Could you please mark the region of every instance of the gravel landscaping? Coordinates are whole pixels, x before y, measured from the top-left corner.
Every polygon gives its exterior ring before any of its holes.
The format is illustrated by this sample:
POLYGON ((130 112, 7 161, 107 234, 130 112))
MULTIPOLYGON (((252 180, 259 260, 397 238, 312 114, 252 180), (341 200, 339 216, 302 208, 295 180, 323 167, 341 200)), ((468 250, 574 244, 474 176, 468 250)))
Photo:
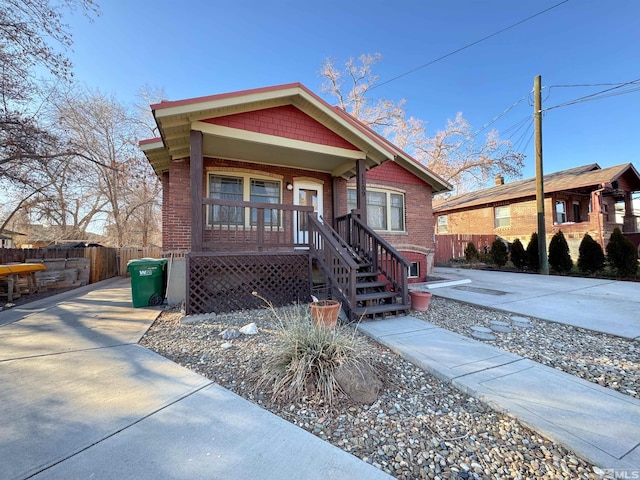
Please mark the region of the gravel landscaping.
MULTIPOLYGON (((640 396, 640 343, 626 339, 562 324, 529 318, 531 328, 511 326, 512 333, 493 332, 496 340, 484 342, 501 349, 577 376, 584 379, 637 398, 640 396)), ((434 296, 427 312, 411 312, 416 316, 441 327, 467 336, 471 336, 473 326, 491 327, 491 321, 505 322, 513 325, 512 319, 515 315, 440 298, 434 296)))
MULTIPOLYGON (((255 388, 256 373, 277 341, 274 313, 266 309, 199 318, 191 323, 181 322, 181 311, 165 310, 142 340, 141 344, 206 377, 304 429, 400 479, 452 479, 457 478, 496 479, 570 478, 592 479, 601 478, 600 471, 571 452, 526 428, 515 419, 498 413, 402 359, 386 348, 367 338, 370 349, 378 360, 377 369, 385 385, 377 401, 370 405, 354 404, 342 396, 331 407, 312 397, 300 402, 279 403, 255 388), (257 323, 258 335, 242 335, 232 340, 221 339, 220 333, 231 327, 239 328, 251 322, 257 323)), ((532 328, 514 328, 513 333, 497 333, 493 345, 635 396, 638 389, 638 350, 634 343, 614 337, 531 319, 532 328)), ((450 300, 433 297, 428 313, 412 312, 415 316, 469 336, 471 326, 489 326, 491 320, 510 322, 510 315, 450 300)))

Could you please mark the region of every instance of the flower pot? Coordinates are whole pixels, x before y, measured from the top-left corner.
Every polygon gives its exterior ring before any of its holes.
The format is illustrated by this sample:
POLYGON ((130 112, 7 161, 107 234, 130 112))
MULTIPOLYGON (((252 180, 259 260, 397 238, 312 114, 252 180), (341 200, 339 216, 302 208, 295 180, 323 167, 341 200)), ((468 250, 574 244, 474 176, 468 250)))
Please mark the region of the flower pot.
POLYGON ((428 292, 417 290, 411 290, 409 291, 411 298, 411 309, 418 311, 427 311, 428 309, 432 294, 428 292))
POLYGON ((335 327, 339 313, 340 313, 341 306, 340 302, 333 300, 318 300, 309 304, 314 325, 323 325, 331 327, 335 327))

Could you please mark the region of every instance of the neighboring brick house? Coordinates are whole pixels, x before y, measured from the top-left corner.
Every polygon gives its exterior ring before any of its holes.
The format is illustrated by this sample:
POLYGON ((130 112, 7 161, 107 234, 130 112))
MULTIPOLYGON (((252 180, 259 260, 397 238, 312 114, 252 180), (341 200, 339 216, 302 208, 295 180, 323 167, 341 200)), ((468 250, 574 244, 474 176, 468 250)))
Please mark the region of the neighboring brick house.
POLYGON ((186 297, 187 312, 220 311, 256 306, 252 289, 278 304, 296 299, 307 300, 312 289, 341 300, 352 315, 376 311, 389 312, 406 308, 407 282, 423 280, 432 267, 428 257, 433 251, 433 218, 430 214, 432 194, 452 189, 448 183, 342 110, 331 106, 298 83, 178 101, 164 102, 151 106, 161 137, 141 142, 141 147, 163 184, 163 252, 170 260, 170 295, 175 300, 186 297), (373 282, 365 292, 361 287, 362 278, 386 278, 379 287, 381 298, 374 299, 373 282))
MULTIPOLYGON (((632 207, 632 193, 640 191, 640 176, 632 164, 628 163, 602 169, 596 163, 544 175, 543 179, 545 198, 545 224, 548 243, 555 233, 561 230, 568 241, 573 259, 577 261, 579 243, 587 232, 604 247, 613 229, 618 226, 626 234, 632 235, 638 232, 638 222, 632 207), (616 205, 624 210, 623 223, 616 223, 616 205)), ((497 177, 495 186, 433 202, 437 234, 495 234, 511 243, 518 237, 526 246, 532 233, 537 231, 536 178, 531 178, 504 184, 502 177, 497 177)))

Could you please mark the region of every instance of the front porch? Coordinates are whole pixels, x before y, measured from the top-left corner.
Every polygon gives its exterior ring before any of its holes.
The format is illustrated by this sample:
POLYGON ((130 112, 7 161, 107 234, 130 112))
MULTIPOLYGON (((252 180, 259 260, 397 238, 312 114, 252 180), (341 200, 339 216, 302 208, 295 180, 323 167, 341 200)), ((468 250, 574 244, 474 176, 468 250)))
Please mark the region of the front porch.
POLYGON ((203 222, 201 251, 186 254, 186 314, 221 313, 266 306, 261 297, 278 306, 296 302, 305 303, 311 301, 311 295, 339 300, 350 318, 383 316, 408 311, 408 262, 390 245, 365 224, 357 213, 348 214, 336 219, 337 230, 315 214, 314 207, 202 198, 199 219, 192 219, 193 223, 203 222))

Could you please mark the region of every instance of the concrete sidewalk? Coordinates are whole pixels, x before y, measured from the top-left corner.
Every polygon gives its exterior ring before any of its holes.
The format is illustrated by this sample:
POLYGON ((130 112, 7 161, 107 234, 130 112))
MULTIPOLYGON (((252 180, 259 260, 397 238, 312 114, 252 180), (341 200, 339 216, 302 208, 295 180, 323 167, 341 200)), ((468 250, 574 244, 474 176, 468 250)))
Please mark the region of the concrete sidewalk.
POLYGON ((563 323, 630 339, 640 339, 640 283, 574 277, 556 276, 438 267, 435 271, 435 276, 444 278, 448 281, 421 287, 429 289, 434 295, 555 322, 563 323))
POLYGON ((132 309, 129 282, 124 278, 83 288, 0 313, 0 478, 5 479, 41 478, 46 479, 92 478, 111 479, 201 479, 219 478, 312 479, 391 478, 383 472, 200 376, 138 345, 139 340, 161 311, 157 308, 132 309))
POLYGON ((359 329, 380 343, 387 346, 407 360, 484 402, 499 411, 511 414, 533 429, 572 450, 585 459, 602 468, 629 469, 640 469, 640 401, 628 396, 476 341, 413 317, 407 316, 359 324, 359 329))

